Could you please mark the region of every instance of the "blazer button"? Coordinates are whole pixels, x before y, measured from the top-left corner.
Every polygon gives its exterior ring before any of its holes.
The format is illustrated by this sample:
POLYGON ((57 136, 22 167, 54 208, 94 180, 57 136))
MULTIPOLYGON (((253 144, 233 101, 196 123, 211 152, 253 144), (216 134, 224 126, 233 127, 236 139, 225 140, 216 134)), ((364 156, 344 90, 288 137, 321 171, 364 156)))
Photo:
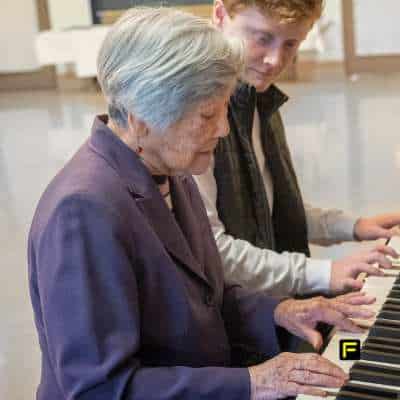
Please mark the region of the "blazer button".
POLYGON ((207 293, 205 296, 205 304, 210 307, 214 306, 214 304, 213 297, 211 293, 207 293))

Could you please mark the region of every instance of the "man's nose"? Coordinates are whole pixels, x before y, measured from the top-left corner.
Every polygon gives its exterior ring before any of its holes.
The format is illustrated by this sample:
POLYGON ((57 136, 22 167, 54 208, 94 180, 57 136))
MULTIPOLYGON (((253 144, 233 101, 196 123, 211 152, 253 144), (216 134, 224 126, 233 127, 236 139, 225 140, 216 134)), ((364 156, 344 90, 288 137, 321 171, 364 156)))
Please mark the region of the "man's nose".
POLYGON ((269 49, 265 56, 263 60, 264 64, 268 64, 272 67, 277 68, 282 66, 283 62, 283 52, 281 48, 277 47, 273 49, 269 49))

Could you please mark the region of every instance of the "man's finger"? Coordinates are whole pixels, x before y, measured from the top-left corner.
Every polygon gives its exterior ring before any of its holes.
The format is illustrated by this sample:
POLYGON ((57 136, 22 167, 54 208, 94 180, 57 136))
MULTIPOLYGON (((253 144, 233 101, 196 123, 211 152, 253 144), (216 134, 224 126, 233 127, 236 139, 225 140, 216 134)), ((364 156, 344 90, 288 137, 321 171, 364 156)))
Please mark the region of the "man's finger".
POLYGON ((344 289, 347 290, 357 291, 361 290, 364 284, 362 281, 356 279, 348 278, 344 280, 344 289))
POLYGON ((370 264, 374 264, 375 263, 384 268, 391 268, 392 264, 390 260, 383 254, 377 251, 368 254, 366 258, 366 262, 370 264))
MULTIPOLYGON (((363 272, 373 276, 382 276, 385 274, 384 273, 381 269, 374 265, 372 265, 368 263, 368 259, 366 263, 359 262, 355 267, 355 273, 358 277, 358 274, 363 273, 363 272)), ((392 264, 391 263, 387 264, 387 263, 382 267, 387 268, 391 268, 392 264)), ((373 261, 374 263, 377 261, 373 261)))
POLYGON ((384 244, 380 244, 375 247, 375 250, 385 255, 388 255, 392 257, 397 258, 399 257, 399 253, 392 247, 384 244))

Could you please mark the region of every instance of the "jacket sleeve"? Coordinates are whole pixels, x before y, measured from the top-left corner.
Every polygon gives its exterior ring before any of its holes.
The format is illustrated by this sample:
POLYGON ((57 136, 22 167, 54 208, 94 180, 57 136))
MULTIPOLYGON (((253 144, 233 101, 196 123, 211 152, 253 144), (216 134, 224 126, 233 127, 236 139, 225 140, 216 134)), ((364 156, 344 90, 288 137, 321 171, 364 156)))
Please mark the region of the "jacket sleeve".
POLYGON ((341 210, 335 209, 324 209, 312 206, 306 203, 305 207, 309 239, 311 243, 326 246, 340 243, 346 241, 354 241, 354 226, 358 218, 348 214, 341 210))
POLYGON ((274 311, 276 307, 283 298, 277 298, 269 297, 263 294, 248 290, 236 284, 226 285, 224 290, 223 311, 223 315, 227 331, 233 351, 233 357, 236 365, 239 359, 239 364, 252 365, 256 364, 271 358, 279 354, 280 350, 280 345, 279 338, 282 334, 281 329, 275 324, 274 317, 274 311), (250 357, 250 360, 243 361, 244 357, 250 357))
POLYGON ((181 366, 149 368, 141 366, 140 353, 140 306, 132 248, 139 243, 123 243, 127 239, 122 230, 123 220, 106 206, 90 199, 85 195, 77 195, 63 201, 55 211, 38 239, 36 255, 41 306, 40 311, 51 364, 64 398, 86 400, 106 400, 129 399, 144 400, 195 399, 250 399, 250 385, 248 371, 243 368, 224 368, 220 367, 192 368, 181 366))
POLYGON ((307 258, 304 254, 286 252, 278 253, 268 249, 259 248, 246 241, 234 237, 226 233, 225 227, 219 217, 216 206, 217 196, 217 186, 213 172, 214 165, 211 165, 205 174, 194 177, 202 197, 221 258, 226 281, 240 282, 244 286, 256 291, 262 291, 270 295, 300 295, 325 292, 329 291, 331 267, 331 261, 307 258))

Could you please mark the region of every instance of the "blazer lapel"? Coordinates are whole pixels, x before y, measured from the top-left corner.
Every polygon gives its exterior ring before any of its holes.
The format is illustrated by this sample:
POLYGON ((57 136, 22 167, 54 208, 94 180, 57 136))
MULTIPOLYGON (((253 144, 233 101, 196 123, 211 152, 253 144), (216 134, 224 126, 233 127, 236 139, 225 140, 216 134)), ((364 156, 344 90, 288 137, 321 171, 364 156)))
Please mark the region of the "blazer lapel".
POLYGON ((182 265, 192 273, 199 277, 205 284, 210 285, 204 274, 203 269, 199 262, 196 260, 188 243, 187 232, 184 232, 178 224, 171 211, 160 194, 160 198, 139 198, 135 199, 137 205, 147 219, 169 253, 175 258, 180 261, 182 265))
POLYGON ((205 263, 204 256, 204 245, 202 225, 198 220, 194 214, 190 198, 184 188, 186 177, 174 177, 170 179, 170 188, 174 209, 175 217, 185 237, 187 242, 191 249, 191 251, 200 267, 203 273, 205 269, 204 264, 205 263))

